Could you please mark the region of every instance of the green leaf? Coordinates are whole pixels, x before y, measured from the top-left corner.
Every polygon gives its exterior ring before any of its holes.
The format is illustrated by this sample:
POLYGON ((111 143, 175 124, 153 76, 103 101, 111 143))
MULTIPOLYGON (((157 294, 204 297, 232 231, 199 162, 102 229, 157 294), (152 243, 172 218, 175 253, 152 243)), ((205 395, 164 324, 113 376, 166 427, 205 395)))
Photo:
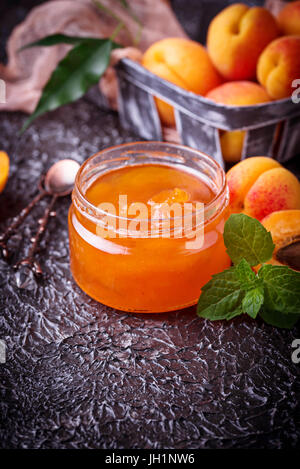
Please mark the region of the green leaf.
POLYGON ((286 266, 263 265, 258 273, 259 277, 263 280, 265 295, 265 305, 270 311, 275 310, 285 314, 300 314, 300 273, 293 270, 286 266))
POLYGON ((242 306, 243 312, 255 319, 260 310, 262 305, 264 301, 264 292, 262 287, 258 287, 254 289, 247 292, 242 302, 242 306))
POLYGON ((240 289, 240 283, 234 271, 233 267, 218 274, 214 275, 210 281, 202 288, 202 292, 197 307, 197 314, 201 317, 213 320, 231 319, 236 316, 242 314, 242 302, 245 292, 240 289))
POLYGON ((243 258, 235 268, 235 273, 240 282, 240 285, 242 289, 247 290, 254 288, 255 288, 258 279, 257 279, 256 275, 252 270, 248 262, 244 259, 243 258))
POLYGON ((234 264, 239 263, 243 258, 252 266, 254 266, 267 261, 271 259, 273 251, 275 247, 273 243, 271 235, 263 226, 259 221, 244 214, 232 214, 225 224, 224 231, 224 240, 227 250, 227 252, 234 264))
POLYGON ((291 329, 298 321, 300 319, 300 315, 290 314, 284 314, 281 312, 274 310, 272 311, 268 310, 264 307, 260 312, 260 315, 262 318, 266 323, 276 327, 283 328, 291 329))
POLYGON ((224 232, 224 241, 229 255, 236 265, 228 270, 214 276, 203 288, 198 304, 197 312, 199 316, 212 320, 229 319, 244 313, 255 319, 258 314, 268 323, 281 328, 290 328, 300 319, 300 273, 293 270, 286 266, 263 265, 256 275, 251 266, 266 262, 272 257, 274 246, 270 233, 256 220, 243 214, 231 215, 225 225, 224 232))
POLYGON ((28 44, 19 49, 20 51, 33 47, 40 47, 51 46, 59 44, 66 44, 75 45, 80 43, 84 41, 85 40, 92 40, 92 41, 96 38, 90 38, 73 36, 69 36, 61 34, 53 34, 55 35, 50 35, 43 38, 37 41, 28 44))
POLYGON ((26 121, 21 131, 24 132, 35 119, 48 111, 54 110, 63 105, 74 101, 83 96, 90 87, 98 82, 100 78, 108 66, 112 49, 119 46, 109 39, 94 39, 92 40, 85 40, 75 46, 57 66, 45 87, 41 97, 34 112, 26 121))

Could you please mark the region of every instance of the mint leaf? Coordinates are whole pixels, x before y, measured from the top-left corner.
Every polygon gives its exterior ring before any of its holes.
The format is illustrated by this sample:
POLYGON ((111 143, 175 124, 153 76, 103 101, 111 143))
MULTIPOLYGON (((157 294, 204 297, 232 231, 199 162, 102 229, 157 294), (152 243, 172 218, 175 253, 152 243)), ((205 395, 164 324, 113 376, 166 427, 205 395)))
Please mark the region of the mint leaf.
POLYGON ((226 222, 224 228, 224 240, 227 250, 227 252, 234 264, 239 263, 243 258, 252 266, 254 266, 267 261, 271 259, 275 247, 273 243, 271 235, 263 226, 259 221, 244 214, 232 214, 226 222))
POLYGON ((257 274, 264 282, 265 304, 266 308, 272 311, 275 310, 285 314, 300 314, 300 273, 293 270, 286 266, 263 265, 257 274))
POLYGON ((242 301, 242 311, 250 316, 255 319, 262 305, 264 300, 264 296, 263 283, 252 270, 250 266, 246 260, 242 259, 238 265, 234 269, 235 275, 239 280, 241 289, 247 291, 242 301))
POLYGON ((213 320, 231 319, 236 316, 242 314, 242 302, 245 292, 240 289, 240 283, 234 271, 234 268, 227 269, 221 273, 214 275, 210 281, 202 288, 202 292, 198 303, 197 314, 201 317, 213 320))
POLYGON ((281 312, 275 310, 271 311, 265 308, 265 307, 259 312, 261 317, 266 323, 276 327, 283 328, 291 329, 298 321, 300 319, 300 315, 292 314, 284 314, 281 312))
POLYGON ((290 328, 294 326, 300 317, 300 273, 293 270, 286 266, 263 265, 257 275, 250 267, 266 262, 272 257, 274 246, 271 235, 257 220, 242 214, 231 215, 225 224, 224 233, 224 241, 229 255, 235 264, 235 266, 216 275, 204 286, 198 304, 197 312, 199 316, 212 320, 231 319, 236 316, 244 313, 255 319, 258 314, 269 324, 282 328, 290 328))
POLYGON ((247 292, 242 302, 242 308, 243 312, 255 319, 260 310, 261 307, 264 301, 264 292, 262 287, 258 287, 254 289, 247 292))
POLYGON ((246 290, 250 290, 255 288, 262 284, 262 282, 253 271, 248 263, 245 259, 242 259, 238 265, 236 266, 234 270, 236 275, 240 282, 240 288, 246 290))

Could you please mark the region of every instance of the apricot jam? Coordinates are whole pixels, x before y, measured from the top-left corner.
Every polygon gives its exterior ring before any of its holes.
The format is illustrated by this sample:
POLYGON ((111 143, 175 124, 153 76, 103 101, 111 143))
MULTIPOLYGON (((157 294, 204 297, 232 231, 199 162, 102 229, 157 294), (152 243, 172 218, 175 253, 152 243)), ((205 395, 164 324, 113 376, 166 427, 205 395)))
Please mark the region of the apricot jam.
POLYGON ((228 192, 224 171, 213 159, 198 151, 179 145, 156 142, 139 142, 111 148, 98 153, 87 160, 78 173, 72 197, 73 201, 69 213, 69 234, 71 271, 76 282, 89 296, 110 307, 131 312, 164 312, 179 309, 195 304, 198 300, 202 286, 208 282, 212 275, 230 266, 230 260, 226 253, 222 235, 224 224, 228 215, 228 192), (127 207, 135 203, 160 210, 160 204, 184 204, 188 202, 203 204, 201 224, 193 216, 190 220, 196 233, 200 226, 203 234, 202 244, 191 247, 190 239, 185 232, 175 234, 174 224, 181 220, 179 216, 170 216, 169 232, 164 231, 158 223, 159 230, 153 231, 145 215, 137 217, 143 227, 137 234, 130 230, 123 230, 136 216, 112 211, 105 221, 103 206, 120 208, 120 197, 126 195, 127 207), (108 229, 107 219, 113 222, 108 229))

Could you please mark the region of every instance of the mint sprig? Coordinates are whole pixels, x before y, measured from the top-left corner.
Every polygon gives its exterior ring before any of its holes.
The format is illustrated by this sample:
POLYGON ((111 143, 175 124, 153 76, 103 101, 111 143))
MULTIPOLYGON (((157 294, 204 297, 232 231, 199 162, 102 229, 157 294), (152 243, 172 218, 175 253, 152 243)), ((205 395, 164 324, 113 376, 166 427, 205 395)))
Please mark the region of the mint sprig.
POLYGON ((259 274, 263 281, 265 292, 265 305, 270 310, 275 310, 287 314, 299 314, 300 310, 300 273, 293 270, 286 266, 277 266, 265 265, 260 268, 259 274))
POLYGON ((202 317, 213 320, 227 319, 228 320, 242 313, 241 305, 244 293, 240 287, 240 283, 235 274, 234 268, 231 268, 213 276, 211 281, 209 282, 203 287, 201 296, 198 305, 198 315, 200 311, 202 317))
POLYGON ((200 317, 212 320, 229 320, 241 314, 246 314, 255 319, 259 314, 266 323, 282 328, 290 328, 294 326, 300 317, 300 273, 293 270, 286 266, 275 266, 265 263, 271 259, 275 247, 270 234, 259 221, 243 214, 234 214, 226 221, 224 229, 224 241, 227 251, 233 262, 234 266, 227 270, 213 276, 211 280, 204 286, 198 303, 197 312, 200 317), (257 273, 250 268, 259 264, 263 264, 257 273))
POLYGON ((243 299, 242 304, 242 311, 247 314, 254 319, 256 318, 259 312, 264 301, 264 292, 262 287, 258 287, 251 290, 247 291, 243 299))
POLYGON ((224 229, 224 240, 227 250, 227 252, 234 264, 239 263, 244 258, 251 266, 255 266, 261 263, 266 262, 271 259, 275 246, 273 243, 271 235, 264 227, 264 226, 255 219, 243 214, 233 214, 226 223, 224 229))

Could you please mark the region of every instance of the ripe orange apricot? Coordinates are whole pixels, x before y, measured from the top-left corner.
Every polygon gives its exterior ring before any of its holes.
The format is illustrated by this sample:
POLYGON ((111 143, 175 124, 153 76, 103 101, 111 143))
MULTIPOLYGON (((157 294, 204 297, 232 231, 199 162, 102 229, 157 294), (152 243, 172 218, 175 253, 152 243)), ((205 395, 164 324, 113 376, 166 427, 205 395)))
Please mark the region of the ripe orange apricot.
POLYGON ((6 184, 8 178, 9 170, 9 158, 6 152, 2 151, 0 151, 0 192, 2 192, 6 184))
POLYGON ((266 89, 272 99, 282 99, 291 95, 294 90, 292 86, 293 81, 300 78, 300 36, 284 36, 275 40, 268 45, 262 53, 257 64, 257 76, 258 80, 266 89))
POLYGON ((261 7, 250 8, 241 2, 227 7, 218 14, 211 22, 208 30, 207 41, 207 48, 212 61, 219 72, 228 80, 243 80, 252 79, 255 77, 257 61, 261 53, 268 43, 275 39, 279 34, 279 29, 276 20, 269 11, 261 7))
MULTIPOLYGON (((208 91, 217 86, 221 83, 221 79, 218 73, 215 69, 204 47, 195 41, 181 38, 167 38, 154 43, 144 54, 142 62, 143 66, 155 74, 187 90, 204 96, 208 91)), ((162 123, 166 125, 171 126, 175 124, 174 114, 172 106, 156 98, 156 102, 158 110, 162 123)))
POLYGON ((238 213, 243 211, 244 207, 244 200, 251 187, 260 175, 264 172, 274 168, 281 167, 281 166, 277 161, 267 157, 252 157, 244 160, 232 167, 227 173, 227 181, 230 192, 230 202, 231 210, 238 213))
POLYGON ((275 211, 289 209, 300 209, 300 184, 296 176, 285 168, 281 167, 282 168, 274 168, 261 174, 252 186, 245 198, 244 203, 244 213, 260 220, 269 214, 275 211))
POLYGON ((289 171, 281 166, 278 162, 267 157, 252 157, 242 161, 229 170, 227 174, 227 180, 230 192, 230 203, 232 212, 242 212, 250 216, 260 220, 275 211, 294 209, 300 209, 300 184, 297 178, 289 171))
POLYGON ((285 35, 300 35, 300 0, 294 1, 286 5, 280 12, 277 18, 278 23, 282 34, 285 35))
MULTIPOLYGON (((234 82, 227 82, 212 90, 205 96, 208 98, 220 104, 242 106, 253 105, 270 101, 270 98, 263 87, 253 82, 247 81, 236 81, 234 82)), ((245 133, 244 131, 235 130, 235 131, 226 132, 222 131, 220 135, 220 140, 223 157, 228 162, 235 163, 240 160, 242 152, 245 133)))
POLYGON ((300 210, 284 210, 274 212, 267 216, 261 222, 264 226, 271 234, 275 247, 272 259, 268 263, 275 265, 287 265, 295 270, 300 270, 300 210))

